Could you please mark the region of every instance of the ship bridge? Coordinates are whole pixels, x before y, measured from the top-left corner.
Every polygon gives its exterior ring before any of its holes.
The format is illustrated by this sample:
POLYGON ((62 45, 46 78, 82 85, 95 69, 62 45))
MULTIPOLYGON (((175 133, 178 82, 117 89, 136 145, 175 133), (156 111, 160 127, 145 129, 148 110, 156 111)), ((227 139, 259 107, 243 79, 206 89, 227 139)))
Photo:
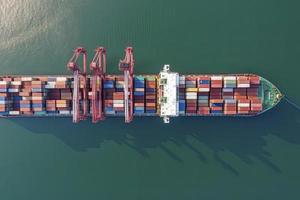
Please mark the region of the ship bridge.
POLYGON ((171 72, 170 69, 169 65, 164 65, 164 69, 160 72, 159 76, 160 96, 159 94, 160 112, 160 116, 163 117, 165 123, 169 123, 169 118, 171 117, 175 117, 179 115, 178 91, 179 85, 179 74, 175 72, 171 72))

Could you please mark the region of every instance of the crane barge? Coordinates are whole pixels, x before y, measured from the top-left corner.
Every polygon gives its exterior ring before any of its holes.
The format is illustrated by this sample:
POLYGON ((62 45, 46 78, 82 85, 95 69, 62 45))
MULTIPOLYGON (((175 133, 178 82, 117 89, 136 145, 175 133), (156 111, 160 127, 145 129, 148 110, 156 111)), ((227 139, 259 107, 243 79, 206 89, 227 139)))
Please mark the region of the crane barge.
POLYGON ((169 65, 165 65, 159 74, 134 74, 134 59, 132 46, 125 48, 125 57, 119 61, 119 69, 124 75, 111 75, 106 73, 106 51, 104 47, 96 48, 94 56, 90 63, 91 76, 86 73, 87 51, 82 47, 77 47, 67 64, 67 68, 72 71, 74 75, 43 75, 39 76, 21 75, 6 75, 0 76, 0 117, 72 117, 74 124, 91 117, 94 124, 109 117, 125 117, 125 124, 133 121, 133 116, 137 117, 160 116, 165 123, 169 123, 172 117, 211 116, 234 117, 247 117, 259 115, 269 110, 278 104, 283 96, 279 89, 268 80, 258 75, 249 73, 237 74, 181 74, 172 71, 169 65), (79 60, 82 55, 82 69, 80 69, 79 60))

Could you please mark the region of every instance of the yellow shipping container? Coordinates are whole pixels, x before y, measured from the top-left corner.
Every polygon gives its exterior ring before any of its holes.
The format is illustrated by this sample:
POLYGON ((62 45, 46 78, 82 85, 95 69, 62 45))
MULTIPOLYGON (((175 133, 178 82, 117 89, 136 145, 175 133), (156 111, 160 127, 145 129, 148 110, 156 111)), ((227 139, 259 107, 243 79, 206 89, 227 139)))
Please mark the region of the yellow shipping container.
POLYGON ((197 92, 198 90, 198 88, 186 88, 186 92, 197 92))

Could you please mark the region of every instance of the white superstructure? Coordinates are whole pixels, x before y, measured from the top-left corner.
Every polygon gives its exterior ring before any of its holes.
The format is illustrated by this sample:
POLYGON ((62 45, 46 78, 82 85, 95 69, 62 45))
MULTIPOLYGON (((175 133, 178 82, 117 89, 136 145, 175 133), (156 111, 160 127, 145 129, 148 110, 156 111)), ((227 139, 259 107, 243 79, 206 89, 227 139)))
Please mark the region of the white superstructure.
POLYGON ((160 97, 160 116, 164 118, 164 123, 169 123, 169 117, 172 117, 180 115, 179 114, 178 92, 179 84, 179 74, 175 72, 170 72, 169 65, 165 65, 163 69, 160 73, 159 76, 160 80, 159 85, 160 83, 160 92, 161 90, 160 97))

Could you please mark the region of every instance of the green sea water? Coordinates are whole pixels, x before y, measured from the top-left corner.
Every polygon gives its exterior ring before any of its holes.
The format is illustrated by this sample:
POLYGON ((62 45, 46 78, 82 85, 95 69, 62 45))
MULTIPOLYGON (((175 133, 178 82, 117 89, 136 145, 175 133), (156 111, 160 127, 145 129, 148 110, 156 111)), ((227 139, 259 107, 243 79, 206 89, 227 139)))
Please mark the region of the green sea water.
MULTIPOLYGON (((283 100, 277 107, 258 117, 248 118, 182 118, 172 119, 170 124, 163 124, 160 118, 135 118, 132 124, 124 124, 122 118, 110 119, 98 124, 92 124, 90 120, 73 125, 70 119, 0 119, 0 200, 33 200, 132 199, 162 199, 183 200, 216 199, 231 200, 235 199, 252 200, 269 199, 288 200, 299 199, 300 173, 300 112, 283 100)), ((135 55, 135 73, 158 73, 164 63, 170 64, 173 70, 182 73, 238 73, 247 72, 256 73, 268 79, 293 101, 300 103, 299 83, 300 27, 299 1, 259 0, 247 1, 241 0, 189 0, 183 1, 173 0, 49 0, 0 0, 0 74, 70 74, 65 65, 76 46, 85 46, 91 60, 94 48, 101 45, 107 48, 109 73, 119 73, 117 66, 126 46, 133 45, 135 55)))

